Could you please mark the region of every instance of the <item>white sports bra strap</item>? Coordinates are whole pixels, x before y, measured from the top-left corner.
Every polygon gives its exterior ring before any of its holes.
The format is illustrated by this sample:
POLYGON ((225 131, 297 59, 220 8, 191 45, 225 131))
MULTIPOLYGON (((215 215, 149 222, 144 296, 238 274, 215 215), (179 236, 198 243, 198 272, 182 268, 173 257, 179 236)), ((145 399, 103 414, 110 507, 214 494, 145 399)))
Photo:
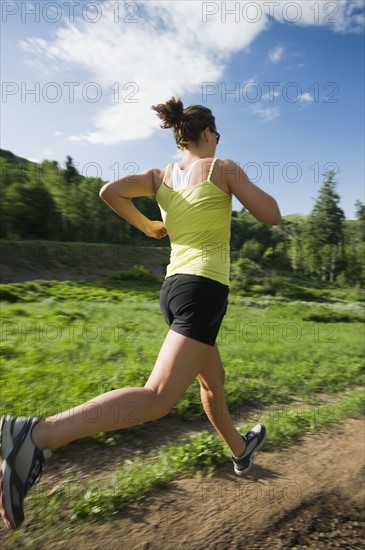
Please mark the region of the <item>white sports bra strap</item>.
POLYGON ((194 162, 187 168, 183 170, 179 169, 178 163, 175 163, 173 167, 173 189, 178 190, 187 188, 190 179, 191 173, 196 163, 202 159, 198 159, 198 160, 194 162))

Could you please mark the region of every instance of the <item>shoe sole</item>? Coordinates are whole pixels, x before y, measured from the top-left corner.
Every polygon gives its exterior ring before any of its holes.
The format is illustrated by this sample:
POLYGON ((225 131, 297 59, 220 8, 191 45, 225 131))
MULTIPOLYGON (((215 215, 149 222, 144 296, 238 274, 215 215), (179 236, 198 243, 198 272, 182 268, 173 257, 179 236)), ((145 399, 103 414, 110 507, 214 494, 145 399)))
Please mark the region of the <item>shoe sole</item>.
POLYGON ((266 438, 266 430, 263 438, 259 445, 258 445, 252 453, 250 457, 250 460, 249 465, 246 469, 242 470, 243 469, 239 470, 237 469, 235 463, 234 466, 234 470, 237 476, 243 476, 250 471, 251 468, 253 463, 254 454, 259 450, 260 450, 264 443, 266 438))
POLYGON ((11 469, 7 467, 5 471, 6 477, 4 477, 4 471, 6 463, 5 457, 9 456, 13 449, 12 440, 10 433, 10 422, 6 423, 7 417, 3 416, 1 420, 0 433, 0 454, 3 460, 1 465, 0 474, 0 515, 7 527, 14 530, 18 527, 11 519, 7 513, 7 509, 11 508, 10 485, 11 469), (7 487, 8 491, 4 491, 4 487, 7 487), (7 423, 9 427, 5 427, 7 423))

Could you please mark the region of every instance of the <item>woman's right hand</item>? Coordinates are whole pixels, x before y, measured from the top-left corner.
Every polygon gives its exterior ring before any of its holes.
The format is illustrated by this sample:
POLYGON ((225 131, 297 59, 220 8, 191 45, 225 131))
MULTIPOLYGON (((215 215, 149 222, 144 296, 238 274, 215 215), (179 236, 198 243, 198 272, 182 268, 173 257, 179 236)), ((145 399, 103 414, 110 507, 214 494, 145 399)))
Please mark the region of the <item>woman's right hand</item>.
POLYGON ((164 223, 160 221, 150 221, 146 231, 145 230, 145 234, 149 237, 157 239, 160 239, 167 236, 167 230, 164 223))

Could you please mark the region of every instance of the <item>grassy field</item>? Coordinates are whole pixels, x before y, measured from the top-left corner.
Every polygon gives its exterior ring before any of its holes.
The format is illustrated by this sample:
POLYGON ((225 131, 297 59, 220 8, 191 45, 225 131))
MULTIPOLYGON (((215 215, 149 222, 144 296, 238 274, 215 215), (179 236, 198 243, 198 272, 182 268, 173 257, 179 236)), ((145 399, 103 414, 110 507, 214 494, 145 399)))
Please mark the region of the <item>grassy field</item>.
MULTIPOLYGON (((3 285, 2 294, 8 293, 15 302, 2 302, 1 372, 1 410, 11 413, 50 415, 86 400, 93 396, 121 386, 144 385, 168 329, 159 311, 159 282, 152 277, 146 290, 146 281, 107 280, 102 283, 53 282, 41 281, 3 285)), ((229 308, 217 339, 227 374, 226 388, 228 405, 232 407, 258 406, 273 403, 287 403, 296 398, 315 404, 319 393, 337 393, 360 384, 363 373, 363 355, 364 333, 362 329, 363 304, 342 302, 319 303, 267 299, 254 300, 231 295, 229 308)), ((175 413, 187 418, 203 414, 197 385, 194 384, 176 407, 175 413)))
MULTIPOLYGON (((48 416, 83 402, 103 392, 123 386, 144 385, 168 329, 160 313, 158 299, 161 280, 135 267, 131 272, 118 273, 95 282, 53 281, 36 280, 31 282, 1 285, 2 311, 1 332, 1 413, 48 416)), ((226 391, 228 405, 245 428, 250 415, 265 420, 270 429, 267 449, 277 449, 299 438, 301 434, 322 428, 347 416, 364 414, 362 386, 364 370, 364 306, 362 302, 347 301, 343 297, 316 301, 294 301, 281 296, 256 299, 230 294, 229 308, 217 340, 226 372, 226 391)), ((101 488, 92 486, 93 478, 89 478, 90 487, 70 497, 61 481, 59 489, 51 496, 44 492, 30 494, 30 516, 34 522, 49 523, 48 536, 56 538, 65 526, 72 530, 79 520, 99 519, 139 501, 146 492, 178 476, 211 471, 228 458, 227 449, 213 433, 203 432, 181 444, 161 447, 145 458, 143 469, 137 452, 132 460, 121 464, 118 472, 101 488)), ((196 420, 205 418, 196 382, 171 412, 170 419, 196 420)), ((114 445, 120 436, 119 432, 94 436, 88 444, 114 445)), ((133 427, 121 435, 137 442, 139 430, 133 427)), ((22 538, 21 532, 13 535, 14 542, 22 538)))

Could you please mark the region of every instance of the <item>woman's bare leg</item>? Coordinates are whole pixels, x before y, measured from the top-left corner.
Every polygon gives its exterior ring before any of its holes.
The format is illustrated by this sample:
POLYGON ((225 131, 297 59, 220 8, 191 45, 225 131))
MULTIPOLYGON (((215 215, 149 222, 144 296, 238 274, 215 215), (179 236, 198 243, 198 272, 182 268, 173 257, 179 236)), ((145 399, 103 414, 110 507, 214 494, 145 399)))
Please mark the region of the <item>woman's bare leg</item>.
POLYGON ((208 345, 170 330, 167 335, 161 349, 153 370, 147 382, 143 388, 126 388, 110 391, 100 395, 83 404, 41 421, 34 426, 32 433, 32 438, 36 446, 41 449, 48 448, 53 450, 72 441, 101 432, 107 432, 129 427, 165 416, 183 395, 201 370, 202 365, 206 364, 212 348, 208 345))
POLYGON ((234 456, 240 456, 245 451, 245 444, 240 433, 235 427, 226 405, 224 390, 224 383, 225 375, 223 366, 220 357, 217 344, 212 349, 208 359, 198 376, 198 380, 200 384, 201 400, 208 419, 226 443, 234 456))

